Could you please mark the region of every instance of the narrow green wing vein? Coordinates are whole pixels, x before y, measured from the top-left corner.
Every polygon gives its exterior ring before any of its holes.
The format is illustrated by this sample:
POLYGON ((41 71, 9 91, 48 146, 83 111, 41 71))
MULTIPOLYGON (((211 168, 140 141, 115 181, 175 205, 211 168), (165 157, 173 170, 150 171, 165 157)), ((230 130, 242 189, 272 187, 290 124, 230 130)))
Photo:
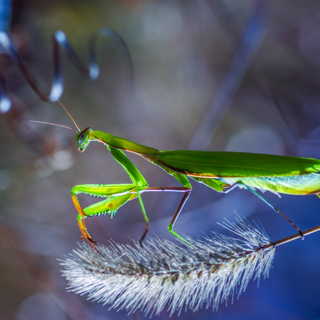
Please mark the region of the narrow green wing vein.
POLYGON ((203 151, 177 150, 175 151, 159 151, 156 157, 160 162, 172 170, 186 174, 190 176, 208 177, 239 177, 286 176, 306 174, 320 171, 320 160, 309 158, 293 157, 262 154, 230 152, 211 152, 203 151))

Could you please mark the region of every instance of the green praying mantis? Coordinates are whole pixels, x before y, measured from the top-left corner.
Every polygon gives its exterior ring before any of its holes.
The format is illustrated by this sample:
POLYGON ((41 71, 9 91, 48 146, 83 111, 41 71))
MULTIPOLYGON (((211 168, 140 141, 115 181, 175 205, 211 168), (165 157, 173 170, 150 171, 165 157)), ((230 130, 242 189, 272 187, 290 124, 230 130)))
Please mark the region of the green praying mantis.
MULTIPOLYGON (((78 212, 77 220, 81 231, 81 239, 87 239, 96 251, 95 242, 89 234, 85 222, 85 218, 109 214, 113 217, 117 210, 126 203, 138 197, 145 220, 145 230, 140 240, 142 242, 148 231, 148 219, 141 195, 146 192, 179 192, 183 194, 182 199, 168 227, 171 233, 188 244, 186 240, 172 229, 191 193, 192 187, 188 178, 192 179, 209 187, 220 193, 227 193, 237 187, 247 189, 267 204, 275 211, 279 213, 295 227, 303 239, 303 234, 297 226, 278 209, 266 200, 257 190, 294 195, 316 194, 320 199, 320 160, 309 158, 234 152, 198 151, 185 150, 163 151, 149 147, 100 131, 93 131, 90 127, 80 130, 76 123, 64 106, 59 102, 72 120, 78 131, 67 126, 52 124, 77 131, 76 137, 78 149, 81 153, 85 151, 91 141, 95 141, 103 143, 117 162, 122 166, 133 182, 129 184, 90 184, 78 185, 72 188, 71 195, 74 204, 78 212), (127 157, 124 151, 133 153, 142 157, 151 163, 161 168, 181 183, 183 187, 149 187, 144 177, 127 157), (85 208, 80 205, 77 195, 83 194, 104 199, 85 208)), ((47 122, 35 121, 42 123, 53 124, 47 122)))

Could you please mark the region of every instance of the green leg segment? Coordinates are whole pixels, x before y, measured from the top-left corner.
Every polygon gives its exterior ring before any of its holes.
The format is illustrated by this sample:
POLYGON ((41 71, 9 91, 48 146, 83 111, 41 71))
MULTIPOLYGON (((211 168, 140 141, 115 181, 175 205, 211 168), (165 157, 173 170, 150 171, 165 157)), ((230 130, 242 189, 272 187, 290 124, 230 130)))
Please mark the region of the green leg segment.
MULTIPOLYGON (((127 202, 139 196, 139 192, 144 189, 134 184, 123 184, 113 185, 93 184, 91 185, 79 185, 74 187, 71 191, 71 196, 74 204, 76 208, 79 213, 77 218, 80 230, 82 234, 81 239, 86 238, 92 245, 96 249, 93 244, 94 242, 87 230, 85 222, 85 218, 88 216, 96 216, 101 215, 110 214, 112 218, 118 209, 127 202), (84 194, 98 197, 107 199, 93 204, 83 209, 81 206, 77 197, 77 194, 84 194)), ((146 216, 145 210, 144 215, 146 216)))

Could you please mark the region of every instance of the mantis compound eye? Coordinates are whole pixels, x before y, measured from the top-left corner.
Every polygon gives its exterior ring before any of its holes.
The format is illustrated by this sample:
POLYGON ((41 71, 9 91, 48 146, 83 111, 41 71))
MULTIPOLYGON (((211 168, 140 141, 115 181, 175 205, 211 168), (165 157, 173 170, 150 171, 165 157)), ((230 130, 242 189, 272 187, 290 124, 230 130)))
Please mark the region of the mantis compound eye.
POLYGON ((79 137, 79 142, 82 143, 84 139, 84 133, 82 133, 79 137))

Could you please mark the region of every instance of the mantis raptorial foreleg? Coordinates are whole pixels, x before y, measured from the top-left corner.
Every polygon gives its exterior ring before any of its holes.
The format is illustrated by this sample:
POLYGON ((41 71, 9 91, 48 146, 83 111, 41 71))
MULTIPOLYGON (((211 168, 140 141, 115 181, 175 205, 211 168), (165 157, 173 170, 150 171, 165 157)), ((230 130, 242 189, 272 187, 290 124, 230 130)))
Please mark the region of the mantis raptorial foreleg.
MULTIPOLYGON (((88 185, 79 185, 74 187, 71 191, 71 196, 74 204, 79 214, 77 218, 80 229, 82 233, 82 238, 84 237, 92 243, 94 242, 88 232, 86 227, 85 220, 86 216, 94 216, 101 215, 110 214, 112 219, 113 216, 120 207, 128 201, 133 199, 139 196, 140 198, 139 192, 142 188, 134 184, 117 184, 113 185, 93 184, 88 185), (83 209, 81 206, 77 197, 77 194, 84 194, 101 198, 105 198, 104 200, 100 201, 89 206, 83 209)), ((142 207, 147 223, 147 218, 141 198, 142 207)))
POLYGON ((127 173, 134 184, 139 186, 143 188, 147 188, 148 187, 148 183, 147 182, 143 176, 139 171, 127 157, 123 152, 124 151, 108 146, 107 147, 113 157, 124 169, 127 173))

